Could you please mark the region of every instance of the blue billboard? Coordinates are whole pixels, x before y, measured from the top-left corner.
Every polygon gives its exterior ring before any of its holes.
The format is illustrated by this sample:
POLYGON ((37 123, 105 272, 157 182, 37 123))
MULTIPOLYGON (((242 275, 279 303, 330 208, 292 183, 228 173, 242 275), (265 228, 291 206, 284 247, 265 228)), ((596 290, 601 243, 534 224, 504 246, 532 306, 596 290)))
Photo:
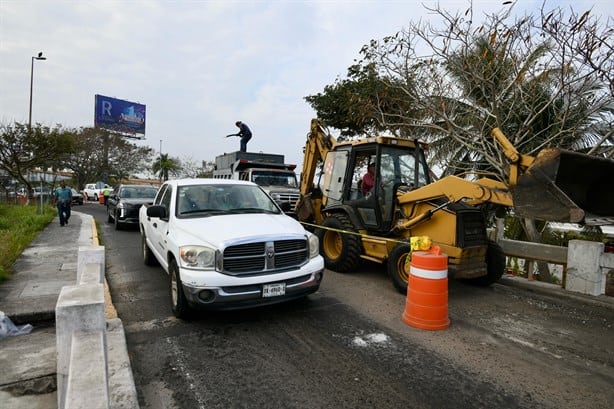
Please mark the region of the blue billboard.
POLYGON ((127 134, 145 134, 145 129, 146 109, 145 105, 100 95, 95 95, 95 116, 94 127, 101 128, 116 132, 127 134))

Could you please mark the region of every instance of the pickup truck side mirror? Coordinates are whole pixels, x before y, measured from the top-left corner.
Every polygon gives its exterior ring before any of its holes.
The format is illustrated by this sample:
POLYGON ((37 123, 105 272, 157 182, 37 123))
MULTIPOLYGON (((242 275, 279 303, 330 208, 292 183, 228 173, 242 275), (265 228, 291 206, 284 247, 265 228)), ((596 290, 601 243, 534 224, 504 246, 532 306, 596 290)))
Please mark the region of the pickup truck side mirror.
POLYGON ((166 207, 158 205, 153 205, 148 207, 146 212, 147 216, 152 217, 157 217, 161 219, 166 219, 167 217, 166 207))

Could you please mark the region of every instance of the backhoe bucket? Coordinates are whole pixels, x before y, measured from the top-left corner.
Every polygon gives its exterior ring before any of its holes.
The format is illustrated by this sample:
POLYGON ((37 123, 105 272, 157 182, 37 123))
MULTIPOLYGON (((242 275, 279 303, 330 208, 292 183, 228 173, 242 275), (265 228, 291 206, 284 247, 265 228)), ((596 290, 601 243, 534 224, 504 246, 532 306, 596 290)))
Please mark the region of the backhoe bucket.
POLYGON ((555 148, 548 148, 539 152, 534 162, 519 179, 512 192, 515 212, 520 216, 540 220, 562 222, 583 223, 589 225, 602 225, 614 223, 614 160, 591 156, 555 148))

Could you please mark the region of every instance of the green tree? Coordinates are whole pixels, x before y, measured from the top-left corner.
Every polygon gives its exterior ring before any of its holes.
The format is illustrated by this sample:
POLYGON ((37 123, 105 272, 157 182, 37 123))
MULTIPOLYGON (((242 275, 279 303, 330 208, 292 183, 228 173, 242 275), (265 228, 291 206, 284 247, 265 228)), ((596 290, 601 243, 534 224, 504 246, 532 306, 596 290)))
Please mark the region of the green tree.
POLYGON ((170 157, 168 154, 161 154, 155 159, 151 169, 154 174, 158 174, 160 181, 166 181, 169 179, 169 175, 173 175, 178 174, 181 170, 181 161, 178 159, 170 157))
POLYGON ((134 174, 144 170, 148 167, 154 152, 152 148, 146 147, 139 147, 122 136, 112 134, 105 130, 89 127, 72 130, 70 134, 73 154, 61 162, 56 163, 57 169, 67 169, 73 171, 79 189, 83 188, 85 183, 101 180, 108 181, 109 177, 114 177, 120 180, 134 174))
POLYGON ((337 79, 334 84, 325 86, 324 92, 305 97, 305 99, 317 113, 317 116, 330 126, 339 129, 342 137, 347 137, 362 133, 369 135, 374 135, 389 129, 380 121, 381 113, 403 115, 412 109, 411 100, 403 90, 403 84, 389 85, 390 79, 385 79, 377 73, 375 64, 371 63, 366 65, 356 64, 348 69, 347 79, 337 79))
POLYGON ((116 135, 112 137, 109 150, 109 163, 110 175, 120 180, 131 177, 130 176, 148 169, 155 153, 154 149, 147 147, 139 147, 128 141, 123 137, 116 135))
POLYGON ((599 153, 612 155, 613 129, 612 77, 614 69, 613 27, 602 24, 587 12, 581 15, 571 11, 568 17, 561 9, 543 10, 541 16, 526 16, 512 21, 509 11, 487 16, 484 23, 476 23, 471 7, 464 14, 452 15, 438 8, 429 10, 442 21, 440 26, 423 22, 411 23, 408 28, 380 41, 373 40, 361 49, 362 59, 350 68, 347 80, 337 80, 322 92, 305 98, 328 125, 347 133, 372 133, 373 129, 425 140, 431 143, 432 161, 446 165, 447 175, 486 169, 501 179, 506 179, 506 163, 490 134, 492 127, 499 126, 523 153, 534 155, 545 146, 558 146, 587 152, 598 143, 605 144, 599 153), (412 103, 397 103, 400 98, 412 103), (370 118, 360 122, 353 118, 370 118))
POLYGON ((46 169, 70 156, 72 152, 72 147, 69 134, 58 125, 52 128, 36 124, 30 129, 27 125, 16 122, 12 124, 0 124, 0 169, 6 172, 9 176, 25 186, 28 191, 28 197, 32 197, 33 186, 28 177, 29 172, 35 170, 46 169))

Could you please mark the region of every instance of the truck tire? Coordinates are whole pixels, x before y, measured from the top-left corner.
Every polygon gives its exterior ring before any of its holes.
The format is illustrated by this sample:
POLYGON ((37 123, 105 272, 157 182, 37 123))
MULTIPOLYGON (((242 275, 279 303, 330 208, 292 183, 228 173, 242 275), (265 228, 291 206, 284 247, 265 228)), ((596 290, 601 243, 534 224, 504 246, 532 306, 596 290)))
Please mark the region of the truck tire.
POLYGON ((353 271, 358 267, 360 260, 360 256, 361 242, 360 237, 354 234, 346 234, 336 231, 338 230, 354 232, 354 228, 347 215, 338 213, 324 219, 322 223, 322 227, 330 228, 335 230, 331 230, 320 228, 316 228, 316 235, 318 236, 320 244, 320 253, 323 257, 327 268, 342 273, 353 271))
POLYGON ((146 239, 146 237, 143 233, 141 236, 141 244, 143 261, 145 265, 150 266, 154 266, 158 264, 157 260, 148 245, 146 239))
POLYGON ((107 206, 107 221, 108 223, 112 223, 113 222, 113 218, 112 217, 109 209, 107 206))
POLYGON ((182 286, 178 267, 176 262, 174 259, 169 262, 169 285, 172 311, 176 318, 185 319, 188 317, 190 311, 182 286))
POLYGON ((94 201, 96 202, 100 201, 99 200, 98 194, 94 193, 94 201))
POLYGON ((407 293, 407 289, 409 277, 409 265, 406 269, 406 260, 411 251, 411 249, 409 245, 405 243, 399 243, 393 249, 388 258, 387 267, 387 271, 394 286, 400 293, 405 294, 407 293))
POLYGON ((478 286, 488 286, 494 283, 500 279, 504 272, 506 267, 506 258, 502 248, 495 242, 489 239, 488 243, 488 247, 486 255, 487 271, 487 275, 467 280, 468 283, 478 286))
POLYGON ((114 226, 115 230, 120 230, 122 229, 122 225, 119 220, 118 217, 117 211, 115 212, 114 213, 114 219, 113 217, 114 222, 114 226))

